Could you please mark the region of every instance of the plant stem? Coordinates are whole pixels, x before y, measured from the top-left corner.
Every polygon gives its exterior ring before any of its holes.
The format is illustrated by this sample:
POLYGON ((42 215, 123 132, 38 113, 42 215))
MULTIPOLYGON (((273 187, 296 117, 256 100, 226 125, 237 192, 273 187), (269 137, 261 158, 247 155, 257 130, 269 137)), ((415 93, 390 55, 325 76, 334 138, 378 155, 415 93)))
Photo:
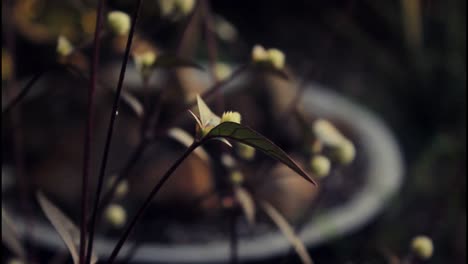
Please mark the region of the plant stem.
POLYGON ((142 1, 143 0, 138 0, 137 5, 132 17, 132 22, 130 30, 127 41, 126 48, 118 81, 116 94, 115 94, 113 106, 111 113, 106 139, 100 170, 97 187, 96 194, 94 201, 92 216, 90 227, 87 260, 86 258, 86 263, 90 264, 91 258, 91 254, 92 248, 97 215, 97 211, 103 184, 110 146, 112 138, 114 125, 116 116, 120 101, 120 96, 125 76, 126 68, 130 54, 131 46, 142 1))
MULTIPOLYGON (((93 114, 94 96, 97 80, 97 71, 99 59, 100 37, 103 22, 102 19, 105 7, 105 0, 101 0, 98 4, 96 23, 94 38, 92 59, 93 61, 90 71, 90 84, 88 92, 88 99, 87 114, 86 129, 84 141, 83 164, 82 189, 81 210, 80 235, 80 242, 79 263, 84 264, 86 253, 87 207, 88 203, 88 185, 90 168, 91 152, 91 144, 93 127, 92 124, 94 116, 93 114)), ((90 251, 88 255, 92 255, 90 251)))
POLYGON ((142 206, 138 210, 136 214, 126 227, 124 232, 120 238, 107 261, 109 264, 114 262, 121 248, 139 219, 143 216, 143 214, 150 204, 154 197, 169 178, 172 174, 185 159, 199 146, 203 144, 203 140, 199 141, 195 140, 186 150, 172 165, 166 172, 155 186, 147 197, 142 206))

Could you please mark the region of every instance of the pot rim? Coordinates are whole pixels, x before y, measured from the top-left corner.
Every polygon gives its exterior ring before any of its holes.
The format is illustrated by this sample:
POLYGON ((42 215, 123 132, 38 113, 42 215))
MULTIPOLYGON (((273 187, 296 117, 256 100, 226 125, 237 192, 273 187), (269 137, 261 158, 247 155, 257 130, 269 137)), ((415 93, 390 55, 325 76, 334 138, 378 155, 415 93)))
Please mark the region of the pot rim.
MULTIPOLYGON (((308 222, 298 234, 308 248, 347 234, 363 226, 379 213, 396 193, 401 185, 404 169, 401 152, 395 139, 391 132, 379 118, 366 109, 347 99, 335 92, 325 89, 316 83, 310 83, 302 96, 302 101, 305 111, 313 111, 316 115, 346 123, 353 128, 355 133, 362 140, 362 150, 368 159, 363 172, 367 180, 361 190, 351 200, 344 204, 324 211, 317 217, 308 222)), ((137 262, 160 263, 214 263, 225 262, 229 260, 229 243, 226 239, 202 244, 184 245, 169 245, 154 243, 147 243, 139 246, 132 259, 137 262)), ((253 260, 285 254, 289 251, 291 247, 288 240, 277 230, 258 237, 240 238, 239 245, 239 259, 246 260, 253 260)), ((66 250, 62 240, 51 226, 41 221, 36 221, 31 239, 36 243, 48 248, 66 250)), ((115 245, 115 241, 97 236, 95 242, 95 251, 100 259, 107 257, 115 245)), ((24 235, 25 227, 24 222, 17 215, 12 215, 20 235, 24 235)), ((132 245, 129 240, 122 249, 119 256, 124 257, 132 245)))

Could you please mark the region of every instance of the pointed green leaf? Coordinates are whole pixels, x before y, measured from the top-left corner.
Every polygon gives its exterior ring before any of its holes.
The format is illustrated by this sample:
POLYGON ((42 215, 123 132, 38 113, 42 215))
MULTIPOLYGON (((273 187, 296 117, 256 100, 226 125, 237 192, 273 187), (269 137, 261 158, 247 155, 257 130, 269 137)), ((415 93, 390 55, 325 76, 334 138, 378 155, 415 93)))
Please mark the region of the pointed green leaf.
POLYGON ((255 148, 263 152, 273 158, 283 163, 293 170, 308 181, 316 185, 315 181, 301 168, 279 147, 269 140, 252 129, 233 122, 223 122, 217 126, 212 129, 204 138, 209 139, 220 137, 237 141, 245 144, 255 148))
MULTIPOLYGON (((80 230, 66 215, 44 196, 41 192, 37 192, 37 198, 40 205, 43 211, 66 245, 72 257, 74 264, 79 263, 79 254, 78 256, 80 237, 80 230)), ((91 263, 97 263, 97 258, 93 251, 92 253, 91 263)))
POLYGON ((276 210, 272 205, 265 201, 260 201, 260 205, 265 212, 271 219, 289 241, 301 259, 303 264, 312 264, 313 262, 309 254, 308 253, 307 249, 301 240, 296 234, 293 228, 281 214, 281 213, 276 210))
POLYGON ((197 104, 199 113, 199 117, 203 128, 204 127, 210 126, 215 126, 219 124, 221 119, 220 118, 220 117, 213 113, 209 107, 206 104, 202 98, 198 95, 197 96, 197 104))
POLYGON ((155 64, 155 67, 169 68, 178 67, 190 67, 195 68, 199 70, 204 71, 204 68, 192 61, 172 55, 168 54, 162 54, 157 57, 155 64))

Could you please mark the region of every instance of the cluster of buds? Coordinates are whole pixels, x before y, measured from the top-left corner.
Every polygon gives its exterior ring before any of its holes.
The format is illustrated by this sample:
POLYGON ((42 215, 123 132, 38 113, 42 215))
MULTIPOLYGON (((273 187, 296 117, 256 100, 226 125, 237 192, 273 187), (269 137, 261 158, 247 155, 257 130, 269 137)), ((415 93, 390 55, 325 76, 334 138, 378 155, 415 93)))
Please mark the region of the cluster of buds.
POLYGON ((159 6, 162 16, 167 17, 171 16, 176 17, 185 16, 191 13, 195 5, 195 0, 158 0, 159 6))
POLYGON ((356 154, 354 144, 340 133, 339 130, 328 121, 323 119, 318 119, 313 124, 312 129, 316 137, 316 138, 311 147, 312 156, 310 160, 310 168, 315 175, 320 178, 326 177, 330 173, 331 167, 331 160, 321 153, 325 147, 329 147, 332 150, 331 155, 338 163, 345 165, 351 163, 354 159, 356 154))
POLYGON ((354 144, 348 139, 341 134, 336 127, 332 125, 329 121, 323 119, 319 119, 314 122, 313 127, 313 131, 317 138, 322 144, 331 148, 333 152, 333 155, 340 163, 345 165, 350 163, 354 160, 356 153, 354 144))
POLYGON ((274 68, 280 70, 284 69, 285 61, 285 56, 283 52, 277 49, 272 48, 267 50, 265 50, 263 46, 259 45, 255 45, 252 50, 252 59, 253 63, 258 64, 266 64, 270 65, 274 68))

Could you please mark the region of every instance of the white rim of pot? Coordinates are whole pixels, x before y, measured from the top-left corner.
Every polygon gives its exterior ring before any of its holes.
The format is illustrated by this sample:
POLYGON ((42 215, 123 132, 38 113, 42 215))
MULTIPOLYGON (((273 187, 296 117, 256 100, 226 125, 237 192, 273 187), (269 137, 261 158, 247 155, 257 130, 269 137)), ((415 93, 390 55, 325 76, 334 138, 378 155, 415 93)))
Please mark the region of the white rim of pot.
MULTIPOLYGON (((349 201, 337 207, 324 211, 305 225, 299 235, 308 248, 349 233, 363 226, 385 207, 389 200, 395 195, 401 184, 404 169, 400 151, 397 142, 387 127, 375 116, 367 110, 336 93, 321 87, 317 84, 310 84, 302 97, 305 111, 313 111, 316 115, 345 123, 352 119, 354 132, 362 139, 362 150, 368 159, 367 165, 362 172, 368 179, 360 191, 349 201)), ((141 244, 136 251, 132 260, 139 262, 186 263, 211 263, 225 262, 229 260, 229 244, 227 240, 189 245, 169 245, 154 243, 141 244)), ((239 258, 245 260, 260 259, 285 254, 292 248, 286 238, 278 232, 272 232, 261 236, 248 238, 240 238, 239 245, 239 258)), ((31 237, 35 242, 45 247, 62 250, 66 250, 62 240, 50 225, 39 221, 34 223, 34 231, 31 237)), ((115 241, 96 236, 95 250, 101 260, 108 256, 115 245, 115 241)), ((24 222, 18 217, 12 216, 17 225, 20 234, 24 233, 24 222)), ((130 241, 121 250, 118 257, 124 257, 131 246, 130 241)))

